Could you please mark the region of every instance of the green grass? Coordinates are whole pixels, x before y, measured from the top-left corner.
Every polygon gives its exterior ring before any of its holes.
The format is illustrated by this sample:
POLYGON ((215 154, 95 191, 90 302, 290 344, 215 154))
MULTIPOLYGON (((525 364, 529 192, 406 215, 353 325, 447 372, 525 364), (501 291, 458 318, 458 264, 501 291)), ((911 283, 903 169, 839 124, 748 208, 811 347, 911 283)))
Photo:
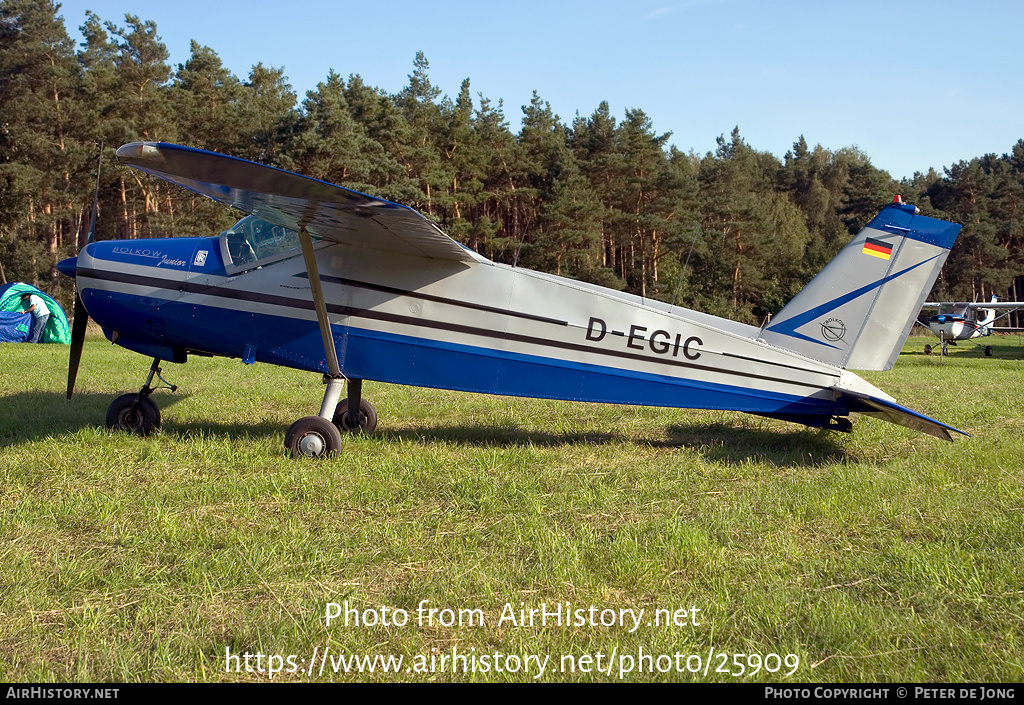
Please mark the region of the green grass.
POLYGON ((913 339, 891 372, 863 374, 902 403, 974 434, 953 444, 863 417, 850 435, 816 431, 741 414, 607 406, 480 396, 367 383, 363 389, 382 419, 376 434, 347 438, 340 457, 330 461, 292 461, 281 442, 291 421, 317 411, 324 390, 317 375, 229 360, 195 358, 187 366, 163 365, 179 392, 157 391, 164 429, 148 439, 109 433, 103 425, 106 407, 116 395, 140 387, 149 361, 96 339, 88 341, 75 399, 64 400, 66 346, 0 345, 0 681, 267 681, 268 655, 280 655, 281 681, 530 680, 536 672, 483 671, 483 655, 549 656, 543 680, 613 681, 642 649, 670 672, 625 674, 626 680, 887 681, 1024 681, 1024 529, 1023 348, 1016 337, 998 338, 993 359, 965 345, 944 360, 921 354, 926 339, 913 339), (572 609, 646 610, 641 627, 498 623, 506 605, 538 609, 568 602, 572 609), (308 674, 309 661, 326 648, 329 655, 403 656, 402 673, 333 673, 331 663, 308 674), (408 625, 326 625, 326 604, 347 602, 359 610, 407 610, 408 625), (733 653, 799 657, 799 666, 739 677, 715 671, 733 653), (485 623, 418 624, 416 609, 423 599, 436 609, 478 610, 485 623), (648 626, 654 610, 692 610, 700 624, 648 626), (230 654, 261 653, 263 672, 225 669, 230 654), (452 651, 478 658, 476 673, 451 672, 452 651), (603 660, 568 673, 566 658, 589 654, 603 660), (615 653, 611 675, 593 672, 615 653))

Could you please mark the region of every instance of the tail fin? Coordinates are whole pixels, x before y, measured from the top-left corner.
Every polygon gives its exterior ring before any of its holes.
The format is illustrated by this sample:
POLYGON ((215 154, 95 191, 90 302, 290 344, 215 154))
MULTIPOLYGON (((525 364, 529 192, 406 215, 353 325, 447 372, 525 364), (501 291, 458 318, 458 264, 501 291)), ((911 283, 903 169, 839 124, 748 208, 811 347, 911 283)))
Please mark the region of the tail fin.
MULTIPOLYGON (((997 313, 995 309, 983 309, 980 310, 984 317, 977 321, 979 328, 982 329, 982 335, 986 336, 991 334, 991 325, 994 323, 997 313)), ((994 294, 991 299, 990 303, 997 303, 998 297, 994 294)))
POLYGON ((886 370, 892 367, 961 227, 955 224, 918 215, 917 207, 899 202, 899 197, 887 206, 802 290, 762 329, 760 337, 769 343, 842 368, 869 370, 886 370))

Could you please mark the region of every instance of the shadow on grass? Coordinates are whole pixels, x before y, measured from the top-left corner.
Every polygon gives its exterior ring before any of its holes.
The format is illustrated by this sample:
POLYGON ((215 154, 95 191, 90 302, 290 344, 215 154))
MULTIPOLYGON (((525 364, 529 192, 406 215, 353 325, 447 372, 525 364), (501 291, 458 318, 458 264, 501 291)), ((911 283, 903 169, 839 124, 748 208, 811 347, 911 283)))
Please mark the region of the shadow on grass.
POLYGON ((435 442, 484 447, 599 445, 630 443, 639 446, 661 448, 684 448, 698 451, 709 459, 729 463, 739 463, 754 458, 782 466, 824 463, 848 459, 849 453, 833 432, 799 429, 780 432, 747 428, 720 423, 706 424, 695 423, 691 425, 674 424, 666 429, 667 439, 658 441, 633 437, 616 432, 584 432, 578 433, 537 431, 505 426, 422 426, 396 430, 378 429, 375 435, 385 439, 428 443, 435 442))
POLYGON ((686 448, 698 451, 709 460, 731 464, 757 459, 779 466, 798 466, 817 465, 852 459, 849 449, 843 445, 845 435, 832 431, 797 428, 780 432, 769 429, 756 429, 719 423, 705 424, 674 424, 668 428, 669 439, 653 445, 669 448, 686 448))
MULTIPOLYGON (((105 427, 107 408, 121 394, 105 394, 76 392, 71 400, 67 400, 64 393, 50 392, 21 392, 4 398, 0 410, 0 448, 22 442, 39 440, 50 436, 73 433, 86 428, 105 427)), ((150 397, 162 411, 188 396, 181 394, 169 394, 157 392, 150 397)))
MULTIPOLYGON (((73 433, 88 428, 105 428, 107 408, 120 394, 75 393, 73 400, 67 400, 63 393, 47 392, 23 392, 4 398, 0 410, 0 448, 49 437, 73 433)), ((214 421, 172 422, 165 419, 162 428, 162 433, 184 440, 194 437, 224 437, 234 440, 264 436, 282 438, 286 428, 280 424, 268 422, 256 424, 230 423, 218 423, 214 421)), ((150 397, 163 412, 176 403, 187 398, 189 394, 157 392, 150 397)))
POLYGON ((420 426, 396 430, 380 428, 373 434, 385 439, 422 442, 440 442, 453 444, 486 447, 540 446, 545 447, 590 444, 597 445, 628 441, 627 437, 617 433, 602 432, 562 433, 528 430, 510 426, 478 425, 468 426, 420 426))
MULTIPOLYGON (((697 451, 709 459, 734 463, 756 458, 778 465, 788 465, 835 461, 848 457, 847 451, 832 433, 797 429, 781 431, 754 429, 722 423, 696 423, 667 426, 664 440, 636 437, 615 431, 562 432, 524 429, 507 425, 419 426, 401 429, 380 429, 372 435, 385 440, 444 443, 491 448, 525 446, 552 447, 582 445, 598 446, 624 443, 657 448, 684 448, 697 451)), ((104 428, 108 405, 119 395, 77 392, 71 401, 58 392, 22 392, 5 398, 0 409, 0 447, 39 440, 54 435, 72 434, 85 428, 104 428)), ((210 421, 164 423, 164 433, 184 439, 196 436, 228 437, 233 440, 265 436, 276 437, 284 435, 285 427, 276 423, 241 424, 210 421)), ((162 411, 188 396, 158 392, 151 397, 162 411)))

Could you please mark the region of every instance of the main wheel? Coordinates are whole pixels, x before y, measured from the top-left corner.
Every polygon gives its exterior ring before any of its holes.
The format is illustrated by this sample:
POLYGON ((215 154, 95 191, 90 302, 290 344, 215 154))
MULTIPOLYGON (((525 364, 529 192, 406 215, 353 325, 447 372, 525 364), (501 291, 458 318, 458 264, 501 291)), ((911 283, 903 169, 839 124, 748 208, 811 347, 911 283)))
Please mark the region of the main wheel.
POLYGON ((984 347, 984 355, 990 357, 993 355, 993 349, 991 345, 984 347))
POLYGON ((129 393, 116 398, 109 407, 106 416, 106 425, 113 430, 125 431, 142 436, 147 436, 153 431, 159 429, 161 421, 160 411, 156 404, 147 396, 137 401, 139 394, 129 393))
POLYGON ((351 426, 346 420, 348 401, 347 399, 341 399, 338 404, 333 418, 333 422, 341 431, 353 433, 366 432, 368 433, 374 430, 377 424, 377 415, 374 407, 370 402, 365 399, 360 399, 359 410, 359 423, 355 426, 351 426))
POLYGON ((342 445, 341 433, 334 424, 320 416, 304 417, 293 423, 285 435, 284 444, 290 450, 292 457, 327 457, 335 455, 340 449, 342 445))
POLYGON ((924 354, 927 355, 931 355, 932 351, 932 347, 929 343, 924 346, 924 354))

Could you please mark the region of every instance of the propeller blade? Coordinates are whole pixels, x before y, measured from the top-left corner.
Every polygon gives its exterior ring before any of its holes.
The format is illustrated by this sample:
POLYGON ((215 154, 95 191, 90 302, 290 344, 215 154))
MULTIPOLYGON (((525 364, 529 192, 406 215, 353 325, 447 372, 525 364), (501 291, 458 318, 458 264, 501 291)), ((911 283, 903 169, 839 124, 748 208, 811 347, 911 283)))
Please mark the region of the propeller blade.
POLYGON ((67 389, 67 399, 72 399, 76 377, 81 357, 88 320, 88 315, 80 296, 76 293, 73 315, 69 361, 67 389))
MULTIPOLYGON (((72 397, 80 363, 88 321, 88 315, 76 285, 76 294, 73 312, 73 317, 66 397, 69 401, 72 397)), ((98 209, 98 200, 100 184, 100 177, 103 147, 102 142, 100 146, 95 193, 86 245, 93 242, 98 209)))

